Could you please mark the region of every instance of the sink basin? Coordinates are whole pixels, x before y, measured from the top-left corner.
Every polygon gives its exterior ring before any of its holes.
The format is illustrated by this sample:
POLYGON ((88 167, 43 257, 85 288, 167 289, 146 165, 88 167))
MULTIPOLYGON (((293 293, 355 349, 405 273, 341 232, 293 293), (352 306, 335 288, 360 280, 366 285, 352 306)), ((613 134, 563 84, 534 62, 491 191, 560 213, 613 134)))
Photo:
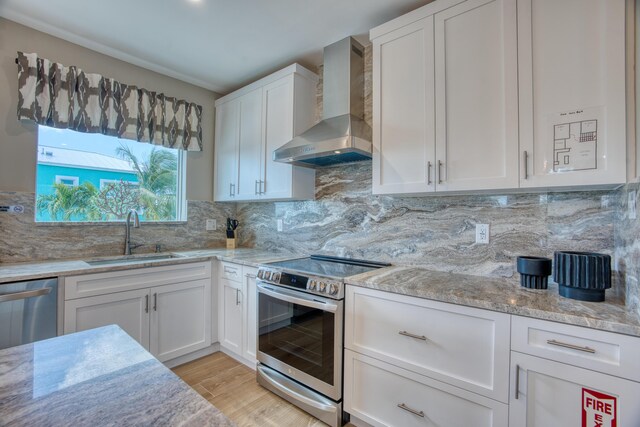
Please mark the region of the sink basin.
POLYGON ((180 258, 184 258, 182 256, 174 254, 163 254, 161 255, 136 255, 117 257, 113 258, 113 257, 101 259, 85 260, 86 263, 92 266, 110 265, 123 264, 128 264, 145 263, 151 261, 157 261, 180 258))

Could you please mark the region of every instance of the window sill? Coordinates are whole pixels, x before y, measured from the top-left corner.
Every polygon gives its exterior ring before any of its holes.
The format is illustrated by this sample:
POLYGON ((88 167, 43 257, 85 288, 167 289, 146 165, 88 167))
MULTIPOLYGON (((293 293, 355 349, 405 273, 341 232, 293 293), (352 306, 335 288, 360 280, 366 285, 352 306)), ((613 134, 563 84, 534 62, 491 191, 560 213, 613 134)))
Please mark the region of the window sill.
MULTIPOLYGON (((36 227, 64 227, 87 226, 115 226, 122 227, 127 221, 108 221, 92 222, 88 221, 80 222, 40 222, 36 221, 35 223, 36 227)), ((152 226, 173 225, 187 225, 188 221, 184 220, 185 221, 140 221, 140 227, 152 226)))

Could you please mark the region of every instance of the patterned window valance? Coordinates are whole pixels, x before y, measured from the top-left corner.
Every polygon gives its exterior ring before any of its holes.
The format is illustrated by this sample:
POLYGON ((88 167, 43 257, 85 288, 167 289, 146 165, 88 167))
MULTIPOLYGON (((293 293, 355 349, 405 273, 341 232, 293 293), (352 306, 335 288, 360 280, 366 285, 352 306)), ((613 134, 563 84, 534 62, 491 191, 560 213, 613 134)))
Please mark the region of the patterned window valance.
POLYGON ((97 133, 191 151, 202 151, 202 106, 166 96, 162 94, 115 81, 97 74, 87 73, 75 66, 65 66, 31 54, 18 52, 18 119, 27 119, 43 125, 89 133, 97 133))

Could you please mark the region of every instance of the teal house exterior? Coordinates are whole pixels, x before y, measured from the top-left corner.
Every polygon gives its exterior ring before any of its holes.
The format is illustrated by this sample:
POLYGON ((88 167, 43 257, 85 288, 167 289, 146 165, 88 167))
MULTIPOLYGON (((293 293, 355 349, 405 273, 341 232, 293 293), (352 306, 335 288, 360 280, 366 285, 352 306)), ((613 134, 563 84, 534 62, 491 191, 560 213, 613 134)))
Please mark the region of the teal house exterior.
MULTIPOLYGON (((122 181, 138 184, 138 177, 135 171, 127 161, 118 158, 96 153, 53 147, 49 147, 40 145, 38 153, 37 166, 36 195, 48 195, 54 193, 54 184, 59 183, 70 186, 77 186, 89 182, 99 189, 103 188, 105 184, 122 181)), ((48 212, 38 211, 36 221, 53 221, 48 212)))

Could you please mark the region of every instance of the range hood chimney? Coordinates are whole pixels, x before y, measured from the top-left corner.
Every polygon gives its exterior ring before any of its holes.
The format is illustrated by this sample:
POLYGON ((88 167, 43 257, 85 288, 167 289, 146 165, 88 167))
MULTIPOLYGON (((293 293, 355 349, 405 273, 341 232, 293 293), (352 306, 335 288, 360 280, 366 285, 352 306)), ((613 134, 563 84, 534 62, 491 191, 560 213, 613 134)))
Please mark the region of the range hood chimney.
POLYGON ((372 150, 371 135, 371 127, 364 122, 364 47, 352 37, 348 37, 324 48, 323 87, 323 114, 320 122, 273 152, 273 160, 307 167, 319 167, 370 159, 372 150))

